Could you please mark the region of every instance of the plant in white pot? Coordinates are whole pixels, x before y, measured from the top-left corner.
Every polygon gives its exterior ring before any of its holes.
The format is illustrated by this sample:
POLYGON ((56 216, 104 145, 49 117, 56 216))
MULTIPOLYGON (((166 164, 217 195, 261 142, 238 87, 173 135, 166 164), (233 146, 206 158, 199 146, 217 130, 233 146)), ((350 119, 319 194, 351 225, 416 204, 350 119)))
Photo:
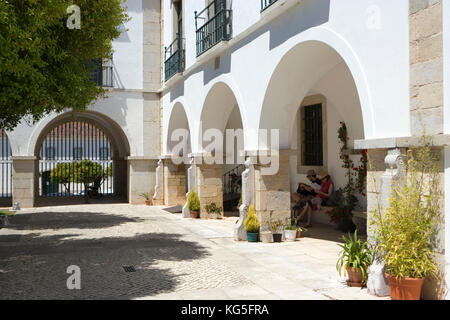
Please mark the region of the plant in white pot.
POLYGON ((423 283, 426 277, 436 276, 438 270, 434 258, 434 244, 433 239, 435 235, 434 227, 441 210, 442 194, 440 190, 440 180, 438 167, 440 155, 438 151, 433 149, 432 138, 422 135, 420 147, 409 150, 406 156, 406 170, 401 181, 392 187, 393 195, 390 200, 390 207, 384 209, 380 206, 371 212, 372 218, 370 224, 371 230, 375 233, 377 254, 384 260, 386 267, 385 271, 389 281, 390 295, 393 300, 420 300, 423 283))
POLYGON ((297 237, 297 225, 294 223, 292 223, 291 219, 287 219, 285 224, 284 231, 286 241, 291 242, 295 242, 297 237))
POLYGON ((221 219, 222 217, 222 208, 217 206, 214 202, 210 204, 205 206, 205 208, 210 218, 215 219, 221 219))

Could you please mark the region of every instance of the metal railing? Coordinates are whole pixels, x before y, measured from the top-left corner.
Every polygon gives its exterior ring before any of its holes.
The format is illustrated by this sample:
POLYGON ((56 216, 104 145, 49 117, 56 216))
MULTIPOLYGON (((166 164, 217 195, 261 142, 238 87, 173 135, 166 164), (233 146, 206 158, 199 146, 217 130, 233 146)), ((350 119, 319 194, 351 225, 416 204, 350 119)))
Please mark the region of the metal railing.
POLYGON ((185 56, 184 41, 177 32, 177 38, 167 47, 165 47, 165 81, 167 81, 173 76, 178 73, 183 72, 185 67, 185 56))
POLYGON ((108 87, 112 87, 114 86, 113 77, 113 68, 112 59, 105 63, 101 63, 100 60, 93 60, 94 68, 92 72, 92 80, 99 86, 108 87))
POLYGON ((222 0, 216 0, 210 4, 203 10, 199 13, 195 12, 196 36, 196 40, 197 56, 199 56, 220 42, 230 40, 232 36, 232 10, 226 8, 226 1, 222 0), (199 27, 199 20, 207 21, 199 27))
POLYGON ((277 1, 278 0, 261 0, 261 12, 265 10, 277 1))

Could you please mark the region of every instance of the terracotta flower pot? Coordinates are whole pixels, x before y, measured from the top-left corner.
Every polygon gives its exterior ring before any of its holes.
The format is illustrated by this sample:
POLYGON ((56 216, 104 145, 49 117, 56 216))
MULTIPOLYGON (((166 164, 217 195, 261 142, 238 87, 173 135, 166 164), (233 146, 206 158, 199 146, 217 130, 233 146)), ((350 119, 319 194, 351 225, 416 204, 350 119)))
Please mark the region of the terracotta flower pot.
POLYGON ((147 206, 151 206, 152 201, 150 200, 145 200, 146 207, 147 206))
POLYGON ((422 287, 425 279, 423 278, 396 278, 387 274, 386 275, 388 278, 390 291, 390 295, 392 300, 420 300, 421 296, 422 287))
POLYGON ((191 218, 193 219, 197 219, 199 215, 199 212, 197 211, 190 211, 191 218))
POLYGON ((356 269, 352 267, 351 268, 347 268, 346 270, 348 274, 349 280, 348 278, 347 284, 351 287, 362 287, 364 286, 363 281, 363 275, 361 269, 356 269))
POLYGON ((301 238, 302 231, 297 230, 296 234, 296 238, 299 239, 301 238))

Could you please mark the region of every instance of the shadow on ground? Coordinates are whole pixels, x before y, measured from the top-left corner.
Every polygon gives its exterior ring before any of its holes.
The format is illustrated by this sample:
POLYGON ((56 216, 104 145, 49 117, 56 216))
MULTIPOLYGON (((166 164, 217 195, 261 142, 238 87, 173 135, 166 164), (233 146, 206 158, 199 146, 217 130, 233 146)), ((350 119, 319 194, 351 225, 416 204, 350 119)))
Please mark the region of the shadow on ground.
MULTIPOLYGON (((194 242, 181 240, 180 235, 174 234, 153 233, 140 235, 133 237, 117 237, 93 239, 75 239, 76 235, 59 235, 43 237, 38 234, 22 235, 20 241, 11 246, 0 245, 0 299, 124 299, 128 299, 151 296, 172 291, 177 287, 179 275, 174 274, 168 269, 159 268, 154 265, 161 261, 191 262, 195 269, 195 261, 209 255, 205 248, 194 242), (80 266, 81 272, 81 290, 68 290, 66 285, 68 277, 67 268, 72 265, 80 266), (133 266, 137 272, 126 273, 123 266, 133 266)), ((2 244, 2 236, 0 236, 0 244, 2 244)))
POLYGON ((126 223, 139 222, 144 221, 141 219, 118 215, 113 215, 100 212, 37 212, 35 213, 19 214, 9 218, 10 224, 7 229, 28 230, 38 230, 51 229, 55 230, 60 229, 98 229, 107 228, 120 225, 126 223))

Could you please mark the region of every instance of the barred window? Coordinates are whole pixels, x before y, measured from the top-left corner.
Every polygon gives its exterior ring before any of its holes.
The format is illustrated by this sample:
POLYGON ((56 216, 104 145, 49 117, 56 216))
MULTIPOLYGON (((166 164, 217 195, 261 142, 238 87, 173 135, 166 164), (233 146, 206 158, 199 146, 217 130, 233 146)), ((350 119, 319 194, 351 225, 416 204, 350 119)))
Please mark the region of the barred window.
POLYGON ((302 153, 303 157, 302 161, 304 166, 323 166, 323 132, 322 109, 322 104, 314 104, 316 105, 305 106, 302 111, 303 115, 303 140, 302 153))

